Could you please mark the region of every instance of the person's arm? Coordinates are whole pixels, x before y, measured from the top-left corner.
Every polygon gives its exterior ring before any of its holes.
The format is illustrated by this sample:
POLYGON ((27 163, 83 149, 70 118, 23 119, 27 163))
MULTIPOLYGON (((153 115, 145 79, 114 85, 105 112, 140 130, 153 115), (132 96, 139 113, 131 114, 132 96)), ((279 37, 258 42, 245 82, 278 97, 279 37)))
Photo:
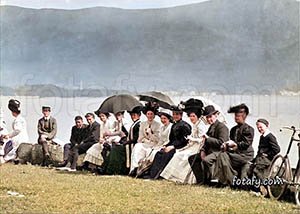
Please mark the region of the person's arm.
POLYGON ((235 142, 237 145, 238 149, 243 150, 247 150, 250 145, 252 145, 253 140, 254 136, 254 129, 252 127, 248 126, 246 127, 242 130, 241 137, 242 138, 241 141, 237 142, 235 142))
POLYGON ((76 129, 74 125, 71 130, 71 134, 70 141, 72 146, 73 144, 73 146, 77 144, 79 144, 79 141, 78 143, 75 135, 76 133, 75 134, 75 129, 76 129))
POLYGON ((187 123, 182 123, 184 124, 180 125, 178 132, 180 133, 178 133, 179 139, 177 136, 177 139, 172 142, 173 146, 177 149, 179 149, 183 147, 187 144, 187 140, 186 137, 191 134, 191 126, 187 123))
POLYGON ((55 138, 57 131, 57 123, 55 118, 52 118, 52 129, 50 133, 48 133, 48 136, 47 134, 49 140, 53 140, 51 139, 55 138))
POLYGON ((21 131, 22 130, 26 127, 23 126, 23 122, 19 120, 16 120, 14 124, 14 125, 13 129, 14 128, 12 132, 7 135, 9 136, 7 137, 12 138, 18 135, 21 131))
POLYGON ((268 152, 267 153, 269 159, 274 159, 272 158, 280 152, 280 146, 279 146, 276 138, 273 134, 269 134, 268 138, 269 142, 268 143, 270 144, 270 148, 268 152))
POLYGON ((152 132, 154 132, 150 135, 149 140, 152 142, 158 143, 160 138, 160 126, 161 125, 157 124, 153 127, 152 132))
POLYGON ((38 123, 38 128, 37 126, 38 130, 38 134, 40 135, 44 135, 48 136, 49 133, 42 130, 43 129, 42 120, 39 120, 38 123))
POLYGON ((140 124, 139 133, 137 142, 140 143, 144 143, 145 137, 144 138, 145 129, 144 131, 145 128, 143 124, 144 123, 140 124))
POLYGON ((228 128, 224 125, 225 126, 219 126, 217 130, 216 128, 216 132, 215 136, 217 137, 211 137, 209 136, 205 141, 205 145, 209 146, 211 148, 215 148, 219 149, 222 144, 227 141, 228 141, 229 137, 229 132, 228 128))

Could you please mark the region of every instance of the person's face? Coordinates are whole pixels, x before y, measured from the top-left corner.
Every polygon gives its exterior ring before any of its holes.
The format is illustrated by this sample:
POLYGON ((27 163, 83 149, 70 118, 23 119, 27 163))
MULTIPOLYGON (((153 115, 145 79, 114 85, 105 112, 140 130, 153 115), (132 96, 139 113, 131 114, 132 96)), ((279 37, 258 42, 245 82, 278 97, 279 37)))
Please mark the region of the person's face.
POLYGON ((106 122, 107 120, 107 116, 104 114, 100 114, 99 117, 102 122, 106 122))
POLYGON ((130 114, 132 121, 135 121, 139 119, 140 117, 140 115, 136 113, 132 113, 130 114))
POLYGON ((44 117, 48 117, 50 115, 50 111, 48 110, 43 110, 43 113, 44 117))
POLYGON ((81 128, 83 125, 83 121, 80 119, 76 120, 75 119, 75 123, 77 128, 81 128))
POLYGON ((17 117, 19 115, 15 112, 11 112, 13 117, 17 117))
POLYGON ((161 123, 166 126, 168 126, 170 122, 168 118, 164 115, 161 115, 160 120, 161 118, 161 123))
POLYGON ((182 114, 181 114, 177 112, 173 111, 173 118, 175 121, 179 121, 182 117, 182 114))
POLYGON ((149 122, 150 120, 150 122, 154 120, 154 116, 155 116, 153 112, 152 111, 148 111, 146 112, 146 116, 148 120, 149 122))
POLYGON ((193 124, 197 123, 197 122, 199 119, 196 115, 195 113, 190 113, 189 116, 190 120, 193 124))
POLYGON ((116 119, 116 120, 121 121, 123 117, 123 114, 121 113, 119 113, 115 115, 116 119))
POLYGON ((258 122, 256 124, 258 131, 262 134, 264 134, 267 129, 267 127, 264 123, 258 122))
POLYGON ((95 119, 93 117, 89 116, 87 117, 86 118, 86 119, 90 126, 91 125, 92 125, 95 119))
POLYGON ((235 122, 238 123, 244 123, 246 118, 246 114, 244 113, 235 113, 235 122))
POLYGON ((210 124, 214 124, 216 122, 218 115, 217 114, 213 114, 205 117, 207 122, 210 124))

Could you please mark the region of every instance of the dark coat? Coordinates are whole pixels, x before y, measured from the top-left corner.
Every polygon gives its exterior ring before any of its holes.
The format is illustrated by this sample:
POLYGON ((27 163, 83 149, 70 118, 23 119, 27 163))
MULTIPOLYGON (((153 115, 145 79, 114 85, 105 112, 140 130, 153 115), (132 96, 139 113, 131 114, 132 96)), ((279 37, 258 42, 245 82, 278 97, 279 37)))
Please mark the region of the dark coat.
POLYGON ((271 133, 268 134, 268 135, 264 137, 265 136, 261 135, 258 148, 257 156, 259 156, 263 153, 267 154, 268 156, 267 158, 272 161, 275 155, 277 155, 280 151, 280 147, 278 144, 276 137, 271 133))
POLYGON ((86 129, 87 130, 86 137, 83 141, 84 143, 89 142, 99 142, 100 138, 100 124, 98 122, 94 121, 95 122, 91 125, 88 125, 86 129))
POLYGON ((140 123, 142 121, 136 121, 133 123, 135 123, 133 127, 130 128, 128 137, 129 141, 128 142, 135 145, 136 144, 139 137, 139 133, 140 123))
POLYGON ((188 143, 188 139, 187 141, 186 137, 191 134, 191 130, 192 130, 191 126, 186 122, 182 120, 179 120, 172 125, 169 137, 169 143, 165 146, 173 146, 177 149, 179 149, 185 147, 188 143))
POLYGON ((83 140, 87 138, 87 125, 85 124, 83 124, 82 128, 78 128, 75 126, 72 127, 70 141, 72 146, 79 145, 83 140))
POLYGON ((254 137, 254 130, 251 126, 246 123, 242 123, 244 124, 239 124, 233 127, 230 131, 230 140, 234 141, 237 144, 238 148, 238 149, 233 152, 237 153, 240 153, 250 155, 253 159, 254 151, 252 145, 252 144, 254 137))
POLYGON ((213 152, 217 152, 220 151, 220 148, 223 143, 229 140, 229 130, 226 125, 222 123, 218 120, 216 120, 216 122, 210 126, 207 132, 207 135, 210 137, 205 140, 205 143, 202 149, 207 154, 209 154, 213 152))
POLYGON ((44 117, 39 120, 38 123, 38 132, 39 138, 41 135, 45 135, 47 136, 47 140, 53 140, 51 139, 55 138, 57 131, 57 124, 56 119, 50 116, 49 122, 49 126, 47 130, 45 127, 45 125, 46 121, 44 117))

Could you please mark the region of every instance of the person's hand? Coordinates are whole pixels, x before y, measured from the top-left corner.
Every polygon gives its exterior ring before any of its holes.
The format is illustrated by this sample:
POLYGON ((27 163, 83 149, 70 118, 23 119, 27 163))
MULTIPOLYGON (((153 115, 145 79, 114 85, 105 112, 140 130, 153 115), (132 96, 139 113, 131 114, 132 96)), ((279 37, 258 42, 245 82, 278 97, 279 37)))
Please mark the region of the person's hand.
POLYGON ((235 150, 238 148, 236 143, 233 141, 231 140, 226 142, 227 146, 235 150))
POLYGON ((269 156, 265 153, 262 153, 263 157, 267 157, 266 158, 269 156))
POLYGON ((9 135, 3 135, 3 139, 8 140, 9 139, 9 135))
POLYGON ((202 160, 206 157, 206 153, 203 151, 201 151, 200 154, 202 160))
POLYGON ((99 142, 101 144, 103 144, 104 140, 102 139, 100 139, 99 142))
POLYGON ((47 136, 45 135, 41 135, 41 141, 46 141, 47 140, 47 136))
POLYGON ((146 133, 149 137, 152 133, 152 132, 151 128, 147 128, 146 131, 146 133))
POLYGON ((174 149, 176 148, 173 146, 169 146, 165 148, 164 147, 164 152, 169 152, 174 149))

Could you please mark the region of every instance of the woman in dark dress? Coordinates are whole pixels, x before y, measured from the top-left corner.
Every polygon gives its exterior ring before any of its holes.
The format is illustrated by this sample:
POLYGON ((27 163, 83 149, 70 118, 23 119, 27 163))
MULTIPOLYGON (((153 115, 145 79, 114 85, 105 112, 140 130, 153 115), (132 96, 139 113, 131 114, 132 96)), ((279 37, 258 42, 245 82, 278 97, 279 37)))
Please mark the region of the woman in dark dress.
POLYGON ((173 107, 172 112, 173 110, 173 116, 174 124, 172 125, 170 134, 169 139, 169 143, 160 150, 155 156, 152 166, 150 170, 150 178, 154 179, 158 179, 159 178, 161 173, 169 162, 175 153, 177 148, 178 149, 185 147, 188 143, 188 139, 186 137, 191 134, 191 126, 186 122, 182 120, 183 112, 182 110, 177 107, 173 107))
MULTIPOLYGON (((126 135, 127 137, 121 139, 120 144, 117 144, 113 146, 110 150, 111 151, 107 151, 110 148, 107 148, 106 153, 108 153, 104 155, 106 156, 104 163, 102 167, 104 171, 105 175, 106 174, 112 175, 110 174, 119 175, 128 175, 130 167, 130 162, 131 152, 133 147, 137 142, 137 140, 139 136, 139 131, 141 111, 141 106, 136 106, 138 107, 135 107, 130 111, 127 112, 130 114, 133 123, 130 128, 126 135)), ((122 130, 126 129, 124 128, 126 127, 122 126, 122 130)))

